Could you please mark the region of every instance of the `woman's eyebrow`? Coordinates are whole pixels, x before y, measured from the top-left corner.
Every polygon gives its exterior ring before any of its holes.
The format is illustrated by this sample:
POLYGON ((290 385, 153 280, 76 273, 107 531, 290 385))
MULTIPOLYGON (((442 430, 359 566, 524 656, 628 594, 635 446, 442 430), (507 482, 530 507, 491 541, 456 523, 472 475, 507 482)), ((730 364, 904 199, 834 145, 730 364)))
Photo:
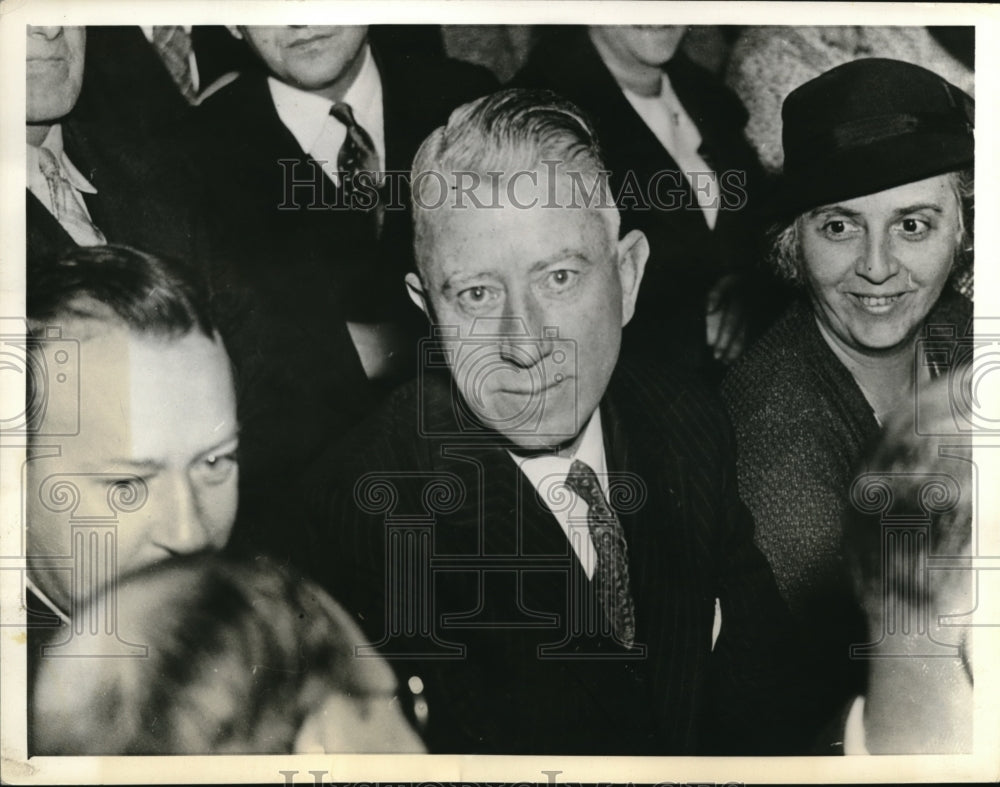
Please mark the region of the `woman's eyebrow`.
POLYGON ((808 218, 813 218, 826 215, 834 214, 845 215, 852 218, 861 216, 862 212, 840 205, 826 205, 814 209, 808 212, 808 218))

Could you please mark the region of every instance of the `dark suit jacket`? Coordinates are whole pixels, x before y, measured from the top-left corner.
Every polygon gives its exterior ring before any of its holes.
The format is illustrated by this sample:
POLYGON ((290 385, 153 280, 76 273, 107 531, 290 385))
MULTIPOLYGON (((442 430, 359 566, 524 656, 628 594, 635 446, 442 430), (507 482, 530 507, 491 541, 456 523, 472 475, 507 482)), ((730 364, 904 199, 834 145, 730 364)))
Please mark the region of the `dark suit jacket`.
MULTIPOLYGON (((360 322, 392 320, 406 315, 417 327, 419 313, 408 300, 402 278, 412 265, 412 237, 406 191, 390 198, 380 240, 376 241, 371 217, 357 211, 324 206, 344 204, 337 187, 324 176, 277 115, 264 74, 247 74, 206 101, 196 112, 193 130, 215 210, 236 216, 245 244, 260 256, 262 248, 280 264, 293 257, 305 266, 322 270, 348 307, 348 318, 360 322)), ((380 51, 373 47, 382 81, 387 171, 408 171, 418 146, 433 129, 444 123, 452 109, 485 93, 495 86, 487 71, 471 65, 442 59, 424 60, 380 51)), ((290 278, 285 287, 297 291, 301 285, 290 278)))
MULTIPOLYGON (((181 94, 157 52, 138 26, 88 26, 83 85, 74 113, 78 119, 114 126, 140 137, 169 136, 187 117, 191 108, 181 94)), ((234 38, 222 26, 193 26, 191 33, 192 45, 198 69, 200 90, 204 91, 227 72, 256 68, 256 61, 244 43, 234 38)))
MULTIPOLYGON (((376 239, 370 214, 311 206, 310 186, 336 204, 336 190, 280 121, 263 73, 247 73, 198 107, 188 134, 205 181, 210 214, 218 228, 226 228, 227 264, 213 264, 213 283, 228 331, 230 349, 248 392, 241 413, 245 452, 241 472, 250 471, 247 484, 241 484, 241 513, 233 540, 252 551, 271 551, 281 562, 298 557, 287 529, 301 526, 301 503, 292 490, 329 441, 336 440, 372 408, 382 391, 368 382, 344 322, 395 322, 408 336, 413 348, 400 365, 405 374, 415 369, 417 337, 424 332, 425 319, 407 297, 402 278, 413 262, 409 210, 386 210, 381 239, 376 239), (286 197, 286 171, 281 163, 307 184, 286 197), (278 208, 295 198, 298 208, 278 208)), ((417 147, 432 129, 445 122, 451 109, 491 89, 490 76, 478 68, 440 59, 432 61, 376 52, 382 83, 388 169, 408 170, 417 147)), ((409 205, 404 193, 393 200, 399 205, 409 205)))
MULTIPOLYGON (((85 194, 84 198, 93 221, 111 243, 125 244, 150 252, 190 261, 200 261, 210 254, 210 240, 204 217, 192 197, 199 190, 191 184, 194 175, 183 160, 161 146, 137 143, 128 136, 109 128, 72 120, 62 123, 66 155, 96 189, 98 194, 85 194)), ((26 191, 27 207, 27 251, 29 259, 59 253, 75 247, 75 243, 58 222, 30 192, 26 191)))
POLYGON ((711 286, 725 273, 748 270, 756 259, 754 228, 749 223, 743 208, 758 188, 761 169, 754 153, 742 135, 748 116, 737 97, 714 76, 679 52, 665 68, 673 89, 703 136, 702 156, 728 186, 724 188, 723 206, 714 229, 709 228, 686 179, 679 172, 678 165, 627 100, 582 27, 558 32, 540 41, 512 85, 552 89, 582 107, 594 123, 611 176, 612 194, 621 195, 622 233, 638 228, 648 236, 651 251, 638 299, 635 316, 625 331, 623 349, 641 358, 656 357, 702 369, 710 369, 713 362, 705 341, 705 298, 711 286), (667 172, 659 185, 660 200, 667 206, 672 194, 678 208, 659 208, 645 197, 635 198, 636 193, 647 194, 656 173, 667 172), (728 178, 745 178, 743 188, 728 178))
POLYGON ((624 480, 632 494, 611 495, 626 534, 641 653, 635 658, 599 632, 570 638, 573 600, 584 601, 591 591, 560 527, 493 432, 461 426, 455 410, 455 393, 446 376, 433 372, 397 391, 373 419, 329 455, 310 485, 324 529, 316 532, 309 549, 315 575, 353 612, 371 640, 388 656, 405 684, 413 674, 422 679, 430 712, 424 733, 431 752, 530 754, 674 754, 782 751, 793 747, 780 725, 794 718, 787 701, 793 683, 781 672, 786 620, 769 567, 752 542, 752 522, 737 496, 727 420, 709 392, 696 385, 619 368, 601 407, 607 460, 612 479, 624 480), (711 640, 716 599, 720 599, 723 626, 713 653, 711 640), (408 562, 423 551, 430 564, 408 562))

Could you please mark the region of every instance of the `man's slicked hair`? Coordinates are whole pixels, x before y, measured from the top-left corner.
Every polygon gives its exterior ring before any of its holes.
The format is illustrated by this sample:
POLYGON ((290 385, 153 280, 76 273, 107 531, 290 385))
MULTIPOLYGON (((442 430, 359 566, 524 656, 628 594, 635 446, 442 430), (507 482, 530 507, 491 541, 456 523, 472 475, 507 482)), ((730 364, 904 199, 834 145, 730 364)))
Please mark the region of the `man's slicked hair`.
POLYGON ((547 160, 557 160, 567 165, 595 173, 605 169, 595 130, 586 114, 573 103, 550 91, 512 88, 496 92, 459 107, 452 112, 446 125, 438 128, 424 141, 416 155, 413 166, 413 175, 423 171, 499 171, 533 168, 547 160))
MULTIPOLYGON (((608 174, 594 127, 584 111, 568 100, 550 91, 513 88, 496 92, 459 107, 452 112, 447 123, 431 133, 419 148, 411 168, 416 236, 420 238, 423 208, 436 202, 424 196, 432 184, 441 185, 441 179, 426 177, 429 172, 447 177, 449 173, 467 172, 485 176, 495 172, 506 178, 517 172, 538 170, 545 166, 558 164, 560 171, 599 182, 606 192, 608 174)), ((613 207, 613 202, 607 198, 604 207, 613 207)))
POLYGON ((44 330, 45 326, 73 319, 79 319, 118 323, 136 333, 160 336, 182 336, 195 331, 214 339, 215 329, 211 315, 207 286, 196 269, 187 264, 124 246, 108 245, 74 249, 62 255, 40 260, 31 260, 28 265, 26 295, 29 330, 44 330))

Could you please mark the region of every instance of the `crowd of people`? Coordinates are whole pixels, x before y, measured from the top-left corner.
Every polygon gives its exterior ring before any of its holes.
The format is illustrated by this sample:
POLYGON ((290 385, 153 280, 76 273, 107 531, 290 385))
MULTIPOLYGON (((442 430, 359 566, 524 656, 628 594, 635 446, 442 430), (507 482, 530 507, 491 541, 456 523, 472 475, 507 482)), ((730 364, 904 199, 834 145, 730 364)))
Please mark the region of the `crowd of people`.
POLYGON ((27 293, 30 439, 25 488, 31 754, 168 754, 336 752, 655 755, 963 752, 972 749, 972 629, 949 623, 976 607, 972 571, 959 571, 974 545, 971 456, 950 404, 972 314, 974 107, 968 41, 925 28, 758 28, 701 30, 625 25, 538 29, 328 26, 27 28, 27 293), (897 627, 903 613, 928 624, 897 627))

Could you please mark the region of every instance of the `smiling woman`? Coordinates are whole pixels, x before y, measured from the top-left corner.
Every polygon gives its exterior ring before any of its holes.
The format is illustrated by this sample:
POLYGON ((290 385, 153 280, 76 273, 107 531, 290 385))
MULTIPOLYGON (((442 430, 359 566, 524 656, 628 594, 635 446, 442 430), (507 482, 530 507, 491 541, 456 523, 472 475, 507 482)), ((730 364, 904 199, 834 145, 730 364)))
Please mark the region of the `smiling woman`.
POLYGON ((931 378, 951 371, 918 356, 926 324, 932 323, 954 338, 963 336, 971 316, 971 303, 949 285, 971 262, 973 130, 972 100, 956 87, 923 68, 892 60, 866 59, 835 68, 794 91, 783 105, 785 169, 772 197, 771 214, 776 223, 770 258, 778 273, 798 286, 801 297, 731 372, 723 389, 737 435, 740 493, 755 517, 758 543, 772 564, 780 589, 800 622, 808 649, 799 660, 813 676, 817 715, 827 716, 862 687, 863 663, 848 660, 848 646, 867 637, 853 601, 841 558, 842 518, 848 510, 848 493, 858 460, 887 417, 912 408, 931 378))

